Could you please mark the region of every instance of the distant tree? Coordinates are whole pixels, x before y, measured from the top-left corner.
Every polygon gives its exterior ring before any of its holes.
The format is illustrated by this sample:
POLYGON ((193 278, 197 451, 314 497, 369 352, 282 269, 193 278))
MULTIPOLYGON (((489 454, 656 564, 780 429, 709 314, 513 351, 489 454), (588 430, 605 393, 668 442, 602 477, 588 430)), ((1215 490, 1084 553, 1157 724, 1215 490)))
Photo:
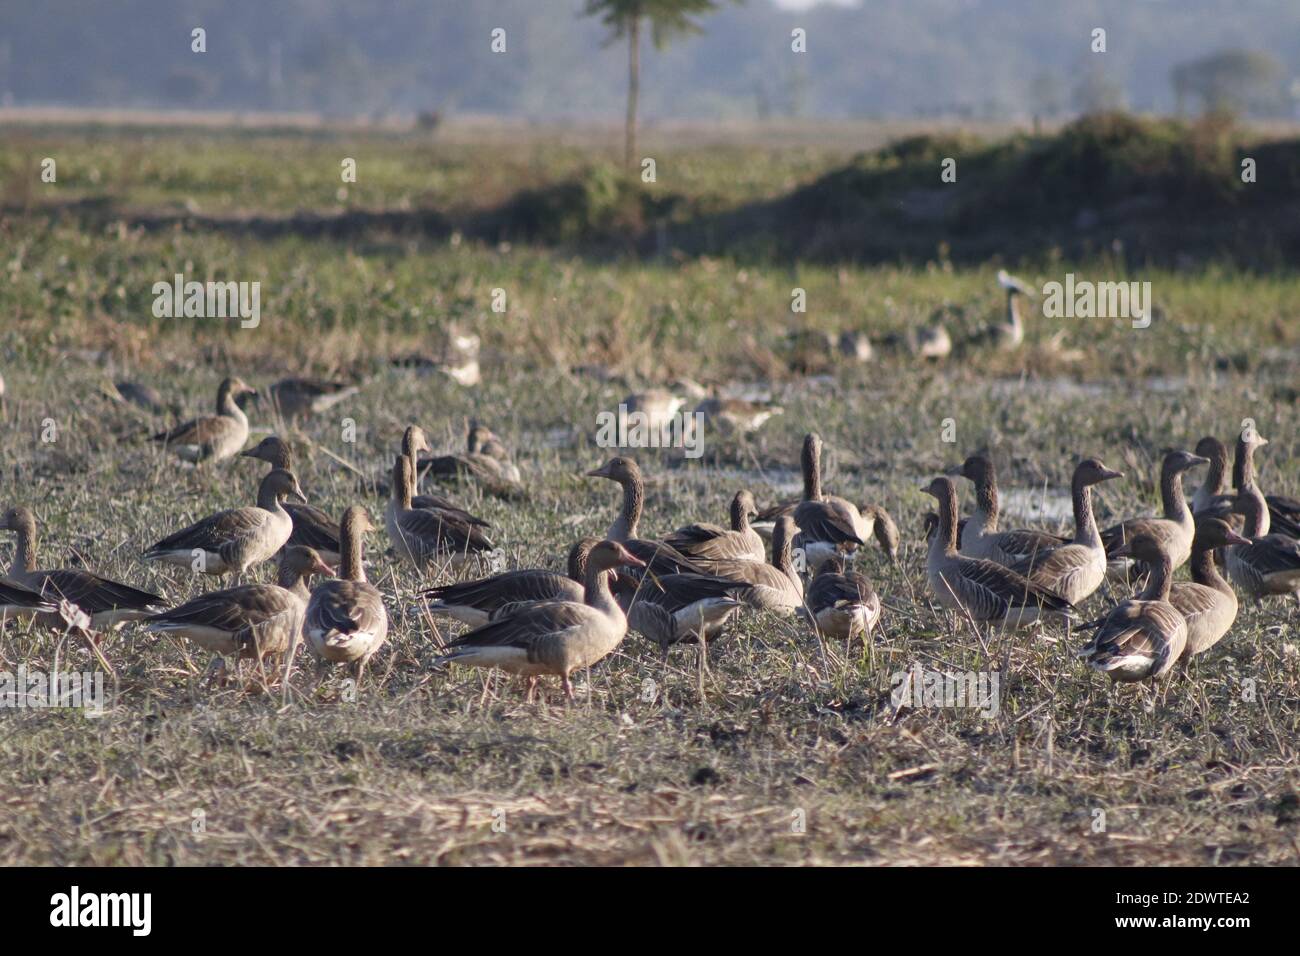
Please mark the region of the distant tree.
POLYGON ((1198 99, 1204 112, 1242 113, 1257 110, 1269 111, 1278 108, 1283 102, 1282 90, 1284 70, 1281 64, 1269 54, 1257 51, 1229 50, 1211 54, 1176 66, 1170 74, 1179 113, 1183 112, 1189 97, 1198 99))
POLYGON ((636 161, 636 130, 639 93, 640 35, 643 21, 648 23, 655 48, 662 49, 674 38, 702 32, 692 17, 715 11, 723 0, 586 0, 582 14, 588 16, 598 16, 611 31, 609 42, 627 38, 629 48, 629 69, 625 140, 625 164, 631 169, 636 161))

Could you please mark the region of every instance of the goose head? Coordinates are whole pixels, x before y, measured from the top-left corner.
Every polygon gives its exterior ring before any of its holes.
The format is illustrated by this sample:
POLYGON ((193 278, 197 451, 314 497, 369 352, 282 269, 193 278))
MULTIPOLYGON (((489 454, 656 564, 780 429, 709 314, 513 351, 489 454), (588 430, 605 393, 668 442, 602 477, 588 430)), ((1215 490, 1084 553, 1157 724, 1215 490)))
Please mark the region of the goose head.
POLYGON ((1212 551, 1222 547, 1251 544, 1249 540, 1234 531, 1228 523, 1218 518, 1206 516, 1197 521, 1193 546, 1193 550, 1197 552, 1212 551))
POLYGON ((428 442, 426 434, 420 426, 412 425, 405 430, 402 441, 402 451, 403 455, 417 456, 420 452, 428 452, 432 450, 428 442))
POLYGON ((303 504, 307 504, 307 498, 301 489, 297 479, 291 471, 280 468, 275 468, 265 476, 261 485, 261 491, 273 493, 275 498, 281 501, 291 498, 303 504))
POLYGON ((361 506, 353 505, 346 509, 340 523, 341 530, 355 540, 365 533, 376 529, 367 511, 361 506))
POLYGON ((987 455, 976 454, 967 457, 962 464, 948 468, 945 472, 946 476, 967 478, 977 486, 991 482, 994 478, 995 470, 991 460, 987 455))
POLYGON ((324 561, 316 550, 309 547, 293 545, 285 548, 280 559, 281 570, 292 573, 306 580, 315 575, 330 577, 336 575, 336 570, 324 561))
POLYGON ((1195 446, 1195 454, 1206 458, 1212 461, 1220 460, 1226 463, 1228 454, 1228 450, 1222 441, 1213 436, 1207 436, 1200 439, 1195 446))
POLYGON ((1166 454, 1162 463, 1162 474, 1178 475, 1200 465, 1209 464, 1210 458, 1182 450, 1173 450, 1166 454))
POLYGON ((568 554, 567 565, 568 578, 581 583, 585 579, 590 553, 598 542, 596 538, 586 537, 580 539, 573 544, 568 554))
POLYGON ((1130 557, 1149 565, 1159 565, 1162 560, 1167 562, 1170 560, 1167 549, 1154 535, 1142 533, 1135 536, 1117 549, 1113 554, 1117 557, 1130 557))
POLYGON ((593 545, 587 559, 587 573, 602 572, 608 571, 621 566, 632 567, 646 567, 645 562, 638 558, 630 552, 620 543, 610 540, 603 540, 593 545))
POLYGON ((608 460, 605 464, 586 473, 588 477, 598 477, 612 480, 622 485, 640 481, 642 477, 640 469, 636 462, 630 458, 622 456, 618 456, 608 460))
POLYGON ((240 452, 240 457, 246 457, 263 461, 272 464, 275 468, 291 469, 292 455, 286 443, 276 435, 266 436, 256 447, 240 452))
POLYGON ((30 510, 22 506, 18 506, 8 509, 0 518, 0 530, 6 530, 18 532, 26 532, 35 528, 35 518, 30 510))
POLYGON ((1089 458, 1079 463, 1075 470, 1073 481, 1079 487, 1095 485, 1105 481, 1124 477, 1122 472, 1110 469, 1098 458, 1089 458))
POLYGON ((228 395, 232 398, 237 399, 242 396, 247 395, 255 397, 259 395, 258 390, 245 383, 240 377, 229 377, 224 379, 219 388, 219 392, 228 395))

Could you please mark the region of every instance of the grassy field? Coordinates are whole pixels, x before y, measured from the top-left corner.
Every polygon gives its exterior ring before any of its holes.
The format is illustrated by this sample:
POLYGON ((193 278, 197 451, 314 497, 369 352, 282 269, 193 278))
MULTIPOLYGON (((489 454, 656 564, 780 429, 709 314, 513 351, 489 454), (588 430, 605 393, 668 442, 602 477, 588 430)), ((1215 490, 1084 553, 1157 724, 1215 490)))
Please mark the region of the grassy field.
MULTIPOLYGON (((749 439, 707 432, 703 459, 683 462, 670 451, 637 453, 652 479, 643 533, 657 535, 693 520, 721 520, 734 490, 748 484, 763 504, 796 491, 799 440, 815 428, 828 442, 829 487, 854 500, 880 500, 904 529, 901 561, 890 566, 873 547, 859 562, 885 600, 883 623, 869 649, 822 643, 805 624, 749 614, 701 661, 695 648, 677 648, 666 663, 637 635, 577 682, 579 703, 526 705, 520 687, 475 671, 431 668, 449 628, 419 611, 418 590, 449 578, 396 565, 381 533, 368 540, 371 578, 388 595, 392 638, 355 702, 336 674, 317 689, 301 674, 289 699, 200 683, 208 660, 181 641, 126 628, 103 643, 113 669, 107 712, 0 710, 0 864, 444 863, 1295 864, 1300 858, 1300 661, 1293 603, 1243 607, 1231 636, 1155 697, 1084 671, 1073 656, 1078 637, 984 634, 932 604, 923 579, 922 482, 979 448, 994 454, 1014 521, 1061 527, 1060 503, 1076 458, 1095 454, 1130 476, 1100 492, 1099 521, 1153 511, 1159 451, 1213 434, 1228 440, 1249 416, 1271 443, 1260 455, 1264 490, 1299 495, 1297 275, 1204 265, 1147 270, 1106 255, 1075 261, 853 265, 673 253, 641 259, 615 247, 483 242, 468 235, 372 226, 342 236, 303 225, 352 202, 370 209, 467 216, 590 169, 583 146, 547 138, 431 141, 376 134, 341 144, 317 135, 155 131, 147 141, 104 132, 33 129, 6 137, 0 152, 0 363, 9 402, 0 440, 0 503, 35 507, 44 566, 76 562, 182 601, 213 584, 139 562, 143 547, 210 510, 251 503, 262 467, 250 461, 181 469, 144 439, 167 422, 102 397, 107 380, 149 381, 186 413, 209 410, 219 378, 234 371, 257 386, 298 373, 356 377, 363 389, 333 413, 290 430, 308 497, 333 514, 356 502, 383 509, 366 478, 382 478, 406 424, 421 423, 441 449, 460 448, 467 418, 485 420, 517 451, 528 498, 508 504, 467 487, 450 490, 491 522, 509 565, 559 567, 572 539, 604 530, 618 505, 614 485, 581 477, 610 454, 595 444, 596 416, 634 388, 689 377, 709 386, 757 385, 785 410, 749 439), (998 316, 1003 299, 992 276, 1005 263, 1036 287, 1065 275, 1150 280, 1158 316, 1147 330, 1118 319, 1031 319, 1026 346, 1012 355, 974 351, 934 365, 884 350, 865 366, 793 347, 788 332, 866 330, 877 342, 955 304, 954 338, 998 316), (262 282, 262 323, 153 318, 151 286, 175 275, 262 282), (999 713, 890 707, 891 675, 914 666, 1000 673, 999 713), (484 382, 473 389, 392 367, 391 357, 430 349, 451 323, 481 336, 484 382), (338 158, 356 154, 360 181, 339 199, 338 158), (43 155, 60 156, 57 186, 36 178, 43 155), (245 222, 271 213, 288 224, 268 233, 245 222), (167 224, 138 211, 199 210, 167 224), (808 312, 791 314, 792 289, 807 290, 808 312), (493 289, 506 290, 507 311, 491 311, 493 289)), ((774 150, 693 143, 663 146, 672 190, 719 211, 785 195, 846 163, 852 148, 803 144, 774 150)), ((80 643, 10 625, 0 636, 0 670, 94 667, 80 643)), ((255 434, 282 428, 265 409, 252 412, 255 434)), ((1114 592, 1091 598, 1085 616, 1105 609, 1114 592)))

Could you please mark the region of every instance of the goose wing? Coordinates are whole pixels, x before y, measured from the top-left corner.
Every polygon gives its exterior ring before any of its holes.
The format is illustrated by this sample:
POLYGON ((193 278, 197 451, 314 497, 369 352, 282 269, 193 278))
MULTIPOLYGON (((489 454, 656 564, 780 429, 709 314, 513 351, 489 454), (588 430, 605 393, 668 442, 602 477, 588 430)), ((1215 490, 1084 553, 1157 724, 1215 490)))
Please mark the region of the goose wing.
POLYGON ((823 541, 835 544, 849 543, 864 544, 850 515, 840 508, 829 502, 815 501, 800 502, 794 511, 794 520, 803 538, 810 541, 823 541))
POLYGON ((182 630, 188 627, 209 628, 230 633, 238 643, 251 643, 257 629, 284 614, 295 611, 301 606, 297 598, 286 590, 275 585, 255 584, 209 592, 172 609, 152 615, 144 620, 150 630, 182 630))
POLYGON ((164 444, 207 445, 217 441, 238 427, 236 420, 220 415, 199 417, 152 436, 152 441, 164 444))
POLYGON ((80 569, 61 569, 42 572, 41 593, 47 596, 57 595, 92 615, 98 613, 115 610, 142 610, 162 607, 166 601, 160 596, 80 569))
POLYGON ((246 507, 219 512, 209 516, 161 540, 146 552, 146 556, 172 551, 201 549, 205 551, 216 552, 231 544, 256 535, 270 518, 270 513, 258 507, 246 507))
POLYGON ((521 607, 517 613, 499 618, 459 636, 447 645, 451 650, 487 647, 513 647, 527 650, 531 661, 540 641, 561 637, 567 633, 577 631, 588 625, 599 612, 584 604, 566 601, 550 601, 521 607))
POLYGON ((581 601, 583 592, 582 586, 566 577, 550 571, 528 569, 512 571, 479 580, 459 583, 434 588, 424 591, 425 595, 446 605, 471 607, 489 613, 509 603, 560 600, 581 601))
POLYGON ((451 513, 433 510, 412 510, 402 513, 397 520, 398 526, 404 534, 418 541, 425 542, 436 549, 449 550, 462 553, 488 551, 495 547, 479 527, 467 524, 451 513))
POLYGON ((341 550, 339 540, 339 525, 322 510, 309 505, 287 503, 283 506, 290 515, 293 523, 293 530, 288 543, 309 547, 324 553, 339 554, 341 550))
POLYGON ((387 629, 387 616, 380 593, 368 583, 345 580, 331 580, 319 586, 313 592, 306 613, 306 630, 325 635, 333 634, 346 635, 365 633, 383 635, 387 629))
POLYGON ((976 593, 984 595, 989 600, 1005 602, 1008 607, 1036 607, 1066 613, 1073 611, 1073 606, 1059 595, 1004 566, 988 560, 963 558, 958 561, 959 576, 962 582, 976 593))

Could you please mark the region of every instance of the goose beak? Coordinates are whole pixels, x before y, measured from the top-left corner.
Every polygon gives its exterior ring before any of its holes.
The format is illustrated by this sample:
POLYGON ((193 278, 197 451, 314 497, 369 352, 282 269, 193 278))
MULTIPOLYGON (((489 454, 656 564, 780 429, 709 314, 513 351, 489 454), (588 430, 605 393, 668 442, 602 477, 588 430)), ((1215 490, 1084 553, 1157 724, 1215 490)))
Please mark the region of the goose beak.
POLYGON ((1111 470, 1108 469, 1103 471, 1102 480, 1110 480, 1124 477, 1124 473, 1119 471, 1111 470))
POLYGON ((257 451, 257 447, 255 447, 239 452, 238 458, 239 457, 258 458, 257 451))
POLYGON ((336 575, 336 570, 319 558, 314 562, 312 570, 325 576, 332 577, 336 575))
POLYGON ((591 477, 609 477, 608 471, 606 470, 606 466, 601 466, 586 473, 586 476, 591 477))
POLYGON ((290 492, 291 496, 304 505, 308 503, 308 499, 298 486, 297 486, 290 492))
POLYGON ((646 562, 642 560, 630 553, 627 553, 623 555, 621 562, 624 566, 633 567, 641 567, 643 568, 647 566, 646 562))
POLYGON ((1225 540, 1227 545, 1247 545, 1251 544, 1249 539, 1235 532, 1230 530, 1225 540))
POLYGON ((1112 554, 1113 557, 1120 558, 1124 558, 1131 557, 1131 549, 1129 543, 1125 543, 1115 550, 1112 554))
POLYGON ((960 464, 946 468, 943 473, 947 476, 952 477, 963 477, 964 465, 960 464))
POLYGON ((1192 466, 1206 465, 1210 463, 1210 459, 1206 457, 1195 455, 1190 455, 1189 459, 1191 462, 1192 466))

